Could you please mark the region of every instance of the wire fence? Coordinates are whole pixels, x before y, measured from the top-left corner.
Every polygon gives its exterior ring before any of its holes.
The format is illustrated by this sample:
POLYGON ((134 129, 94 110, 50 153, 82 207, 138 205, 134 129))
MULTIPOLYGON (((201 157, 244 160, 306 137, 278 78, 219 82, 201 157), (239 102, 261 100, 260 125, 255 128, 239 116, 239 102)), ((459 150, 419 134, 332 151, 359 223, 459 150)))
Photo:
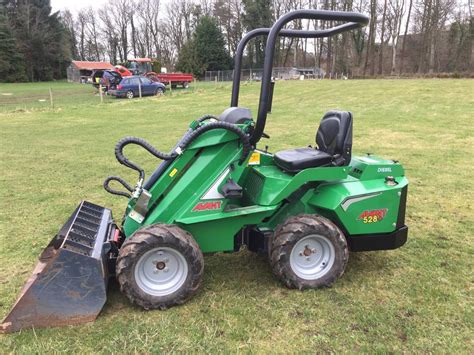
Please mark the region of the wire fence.
MULTIPOLYGON (((57 109, 84 106, 92 106, 114 102, 115 97, 102 93, 90 84, 71 83, 64 81, 49 82, 25 84, 0 84, 0 112, 28 111, 40 109, 57 109)), ((194 81, 189 88, 173 88, 168 85, 165 95, 170 96, 200 92, 204 90, 216 89, 214 83, 221 82, 231 82, 233 75, 233 70, 207 72, 204 81, 194 81)), ((344 74, 327 74, 322 70, 311 68, 307 69, 281 68, 275 68, 272 73, 273 77, 279 80, 324 79, 345 79, 344 74)), ((241 72, 241 81, 258 82, 262 79, 263 70, 246 69, 241 72)))
MULTIPOLYGON (((319 68, 301 68, 277 67, 272 69, 272 77, 278 80, 295 80, 318 79, 334 79, 338 80, 340 79, 344 80, 349 78, 349 73, 332 72, 328 73, 319 68)), ((204 79, 206 81, 214 81, 218 82, 231 81, 233 80, 234 70, 223 70, 221 71, 206 71, 204 79)), ((263 74, 263 69, 242 69, 240 79, 243 81, 260 81, 263 74)))
POLYGON ((49 83, 19 84, 5 84, 0 87, 0 111, 8 111, 25 110, 49 108, 57 108, 65 106, 75 106, 85 104, 100 103, 100 97, 98 91, 90 85, 71 84, 63 82, 53 82, 49 83))
MULTIPOLYGON (((108 95, 104 88, 102 91, 90 84, 71 83, 64 81, 58 81, 54 82, 47 82, 26 84, 0 84, 0 112, 6 112, 23 111, 47 109, 57 109, 84 106, 90 106, 113 102, 117 99, 114 96, 108 95)), ((167 85, 165 96, 172 96, 195 91, 199 83, 193 82, 188 89, 181 88, 173 88, 167 85)), ((135 99, 141 97, 140 92, 137 92, 135 99)), ((149 96, 145 98, 158 98, 157 96, 149 96)))

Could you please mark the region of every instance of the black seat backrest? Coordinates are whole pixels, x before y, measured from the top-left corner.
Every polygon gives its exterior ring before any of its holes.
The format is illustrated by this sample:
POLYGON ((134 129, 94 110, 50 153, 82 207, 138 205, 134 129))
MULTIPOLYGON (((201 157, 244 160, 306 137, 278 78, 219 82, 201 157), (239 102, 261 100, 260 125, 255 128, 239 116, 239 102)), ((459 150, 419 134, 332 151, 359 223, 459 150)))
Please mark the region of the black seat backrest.
POLYGON ((352 139, 352 115, 350 112, 340 111, 329 111, 324 115, 322 119, 316 135, 316 142, 318 149, 327 153, 335 157, 335 161, 336 165, 341 166, 348 165, 351 159, 352 139))
POLYGON ((242 124, 249 120, 252 120, 252 115, 250 110, 246 108, 240 107, 231 107, 227 109, 220 115, 219 119, 222 121, 231 123, 236 124, 242 124))

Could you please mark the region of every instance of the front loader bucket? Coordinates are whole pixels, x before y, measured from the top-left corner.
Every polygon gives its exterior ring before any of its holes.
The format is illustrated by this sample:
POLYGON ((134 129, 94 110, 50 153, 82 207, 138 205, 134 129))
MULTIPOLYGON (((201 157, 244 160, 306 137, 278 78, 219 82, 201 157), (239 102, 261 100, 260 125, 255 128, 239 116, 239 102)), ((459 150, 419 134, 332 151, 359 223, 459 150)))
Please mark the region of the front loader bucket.
POLYGON ((0 326, 0 332, 13 332, 26 328, 61 326, 82 323, 92 321, 96 318, 106 301, 106 292, 108 277, 108 262, 110 247, 110 236, 115 234, 115 227, 110 210, 88 202, 83 201, 42 253, 32 275, 21 291, 12 309, 0 326))

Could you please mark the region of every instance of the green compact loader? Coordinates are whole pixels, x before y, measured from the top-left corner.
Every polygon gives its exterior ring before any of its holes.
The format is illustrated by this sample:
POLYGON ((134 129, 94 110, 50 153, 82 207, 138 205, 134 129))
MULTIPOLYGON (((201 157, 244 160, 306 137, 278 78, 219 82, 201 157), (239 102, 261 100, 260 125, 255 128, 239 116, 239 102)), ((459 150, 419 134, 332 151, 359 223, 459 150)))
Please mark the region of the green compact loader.
POLYGON ((95 319, 105 303, 108 279, 115 276, 122 291, 131 302, 145 309, 163 309, 186 302, 199 290, 204 268, 203 254, 238 251, 244 244, 248 250, 268 256, 274 275, 287 287, 301 290, 328 287, 344 273, 350 251, 386 250, 398 248, 406 242, 408 229, 404 222, 408 182, 403 168, 397 161, 384 159, 373 155, 355 156, 351 155, 353 116, 350 112, 331 111, 324 114, 316 133, 316 149, 310 146, 271 153, 256 147, 261 138, 269 138, 264 132, 267 115, 271 109, 273 93, 272 66, 277 37, 323 38, 364 26, 369 19, 360 13, 311 10, 297 10, 281 16, 272 27, 253 30, 242 39, 236 52, 231 104, 219 117, 207 115, 193 121, 171 152, 163 154, 141 138, 128 137, 119 141, 115 148, 115 156, 120 163, 138 172, 138 183, 133 187, 118 176, 107 177, 103 186, 108 192, 126 197, 128 201, 121 223, 114 221, 111 210, 83 200, 43 253, 35 269, 0 328, 5 333, 31 327, 57 326, 87 322, 95 319), (241 64, 245 45, 255 36, 267 36, 258 112, 254 121, 250 110, 238 106, 241 64), (146 179, 144 170, 125 156, 124 148, 131 144, 141 146, 161 161, 156 170, 146 179), (296 19, 327 21, 339 24, 328 29, 307 31, 284 29, 285 24, 296 19), (122 190, 112 189, 108 184, 113 181, 124 186, 122 190))

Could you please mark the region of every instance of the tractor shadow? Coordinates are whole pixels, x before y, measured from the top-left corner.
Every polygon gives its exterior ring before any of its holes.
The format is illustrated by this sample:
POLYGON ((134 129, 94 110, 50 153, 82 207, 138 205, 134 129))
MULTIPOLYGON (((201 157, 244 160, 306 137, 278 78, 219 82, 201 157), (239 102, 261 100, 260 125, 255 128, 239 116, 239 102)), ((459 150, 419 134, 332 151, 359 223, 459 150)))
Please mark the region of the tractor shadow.
MULTIPOLYGON (((247 250, 243 250, 237 253, 219 253, 205 256, 205 269, 202 283, 200 289, 189 303, 198 302, 201 306, 206 304, 209 298, 236 298, 252 295, 260 297, 272 296, 276 294, 285 295, 289 292, 300 292, 295 290, 289 290, 273 275, 271 267, 266 257, 258 255, 247 250)), ((364 288, 367 284, 383 278, 390 277, 401 266, 397 264, 397 256, 393 252, 379 251, 377 252, 366 252, 350 253, 349 261, 344 274, 335 284, 333 288, 349 288, 355 290, 364 288)), ((115 279, 109 281, 108 300, 101 314, 113 316, 116 311, 121 310, 127 312, 131 310, 141 312, 141 308, 131 304, 125 296, 121 293, 119 285, 115 279)), ((315 292, 311 290, 306 292, 315 292)))
POLYGON ((348 264, 342 277, 336 281, 330 289, 306 290, 302 292, 298 290, 286 288, 273 274, 271 266, 266 257, 257 255, 249 251, 245 250, 239 253, 231 254, 219 254, 206 258, 206 266, 202 288, 198 296, 206 299, 208 292, 238 299, 252 298, 261 299, 266 298, 284 302, 294 300, 298 302, 307 298, 315 300, 325 299, 335 293, 341 294, 352 293, 356 294, 366 292, 366 288, 378 287, 381 280, 397 278, 403 266, 397 251, 357 252, 350 253, 348 264))

